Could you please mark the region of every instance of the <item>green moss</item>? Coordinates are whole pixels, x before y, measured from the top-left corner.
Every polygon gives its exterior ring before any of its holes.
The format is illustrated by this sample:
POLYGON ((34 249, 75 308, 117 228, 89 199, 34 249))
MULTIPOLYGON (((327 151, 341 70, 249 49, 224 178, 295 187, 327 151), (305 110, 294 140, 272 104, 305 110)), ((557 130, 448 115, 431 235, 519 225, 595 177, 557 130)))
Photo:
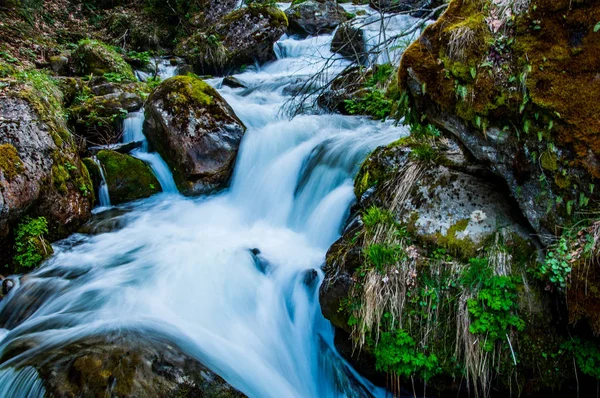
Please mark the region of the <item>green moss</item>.
POLYGON ((438 231, 435 236, 435 243, 440 247, 444 247, 451 253, 461 258, 469 258, 476 255, 476 247, 472 240, 467 236, 459 237, 459 233, 465 231, 471 219, 467 218, 458 221, 449 227, 445 235, 438 231))
POLYGON ((556 171, 558 168, 558 159, 556 154, 547 150, 540 155, 540 163, 542 167, 546 170, 551 171, 556 171))
POLYGON ((96 40, 85 39, 79 42, 78 46, 73 55, 76 60, 79 73, 85 75, 94 74, 92 75, 102 76, 107 73, 113 73, 118 74, 131 81, 135 81, 135 77, 130 65, 125 61, 121 55, 112 48, 106 44, 96 40))
POLYGON ((15 177, 23 171, 23 164, 20 158, 16 149, 13 145, 9 144, 2 144, 0 147, 0 169, 6 178, 10 180, 15 177))
POLYGON ((106 180, 108 187, 112 203, 116 204, 148 197, 162 190, 158 181, 147 164, 142 161, 131 156, 112 151, 103 150, 96 155, 104 168, 106 180))

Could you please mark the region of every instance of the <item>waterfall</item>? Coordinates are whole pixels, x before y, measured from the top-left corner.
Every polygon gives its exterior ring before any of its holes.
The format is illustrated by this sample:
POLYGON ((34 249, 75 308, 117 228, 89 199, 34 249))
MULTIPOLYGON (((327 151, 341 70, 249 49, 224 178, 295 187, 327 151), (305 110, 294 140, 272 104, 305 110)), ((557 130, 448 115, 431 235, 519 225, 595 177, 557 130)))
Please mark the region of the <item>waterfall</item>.
POLYGON ((98 167, 100 173, 101 181, 98 190, 98 201, 100 208, 105 208, 111 206, 110 197, 108 187, 105 176, 103 167, 99 160, 98 160, 96 156, 93 156, 93 160, 98 167))
POLYGON ((35 368, 29 367, 25 367, 18 370, 12 368, 0 369, 0 397, 15 397, 38 398, 43 398, 46 392, 41 379, 39 377, 35 368))
MULTIPOLYGON (((131 155, 143 161, 149 165, 160 184, 163 192, 170 193, 177 193, 178 191, 171 172, 167 164, 157 152, 149 152, 149 146, 146 138, 143 132, 143 127, 145 115, 143 110, 130 113, 123 123, 123 136, 122 140, 124 143, 133 142, 142 142, 141 148, 132 151, 131 155)), ((158 76, 162 79, 166 79, 175 75, 177 66, 172 65, 168 59, 160 59, 156 61, 158 68, 158 76)), ((140 77, 140 71, 136 76, 140 77)))
MULTIPOLYGON (((374 149, 407 135, 405 128, 360 117, 336 115, 302 115, 290 120, 280 115, 281 106, 290 98, 289 89, 311 77, 330 57, 331 35, 301 39, 284 36, 276 45, 278 60, 235 76, 248 88, 221 87, 220 92, 248 128, 243 139, 229 190, 209 197, 185 198, 179 195, 157 195, 128 205, 128 212, 120 212, 116 229, 97 235, 76 234, 54 245, 55 254, 0 301, 0 327, 9 331, 0 341, 0 356, 18 350, 19 354, 0 363, 0 391, 20 392, 14 396, 25 396, 39 384, 31 370, 13 370, 47 350, 73 341, 128 328, 147 328, 177 336, 185 350, 223 377, 226 381, 250 397, 299 397, 384 396, 386 392, 363 379, 335 352, 333 326, 322 316, 317 293, 324 274, 321 270, 328 247, 338 238, 354 197, 353 180, 363 159, 374 149), (24 341, 36 342, 30 348, 24 341)), ((143 147, 133 154, 151 165, 166 192, 173 177, 158 164, 159 154, 150 153, 142 132, 143 112, 136 112, 126 118, 124 141, 143 141, 143 147)), ((331 74, 348 64, 341 57, 331 64, 331 74)), ((210 79, 209 83, 218 88, 222 79, 210 79)))

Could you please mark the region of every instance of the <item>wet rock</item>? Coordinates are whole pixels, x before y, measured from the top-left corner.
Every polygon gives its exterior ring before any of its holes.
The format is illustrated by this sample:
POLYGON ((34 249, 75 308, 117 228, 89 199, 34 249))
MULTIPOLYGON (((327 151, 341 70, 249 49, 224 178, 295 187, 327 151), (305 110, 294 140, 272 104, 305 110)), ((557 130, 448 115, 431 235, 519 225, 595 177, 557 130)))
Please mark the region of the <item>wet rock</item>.
POLYGON ((190 76, 177 76, 163 81, 147 100, 145 108, 146 117, 144 130, 149 141, 158 151, 173 170, 175 181, 180 191, 186 195, 196 195, 208 193, 226 186, 233 171, 234 164, 245 127, 233 110, 215 90, 200 79, 190 76))
POLYGON ((261 251, 256 248, 254 248, 250 250, 255 266, 262 274, 266 273, 269 267, 269 264, 267 260, 261 255, 261 251))
POLYGON ((366 52, 364 35, 364 31, 360 28, 355 27, 349 24, 342 24, 336 31, 332 40, 331 47, 331 51, 339 54, 349 59, 357 61, 359 64, 363 64, 366 60, 366 52))
POLYGON ((195 358, 186 353, 170 338, 150 330, 136 331, 123 330, 118 333, 108 333, 102 336, 90 336, 70 343, 49 348, 36 355, 34 350, 38 343, 32 342, 19 362, 23 366, 34 366, 43 380, 47 393, 55 397, 87 396, 92 397, 117 396, 122 397, 245 397, 242 393, 235 389, 195 358))
POLYGON ((16 284, 14 280, 11 278, 7 278, 2 280, 2 295, 6 295, 14 288, 16 284))
POLYGON ((52 240, 64 236, 75 229, 90 217, 91 206, 94 200, 89 173, 80 160, 74 140, 66 126, 65 111, 61 106, 62 94, 53 82, 41 79, 37 87, 12 81, 0 89, 0 243, 11 244, 6 241, 10 231, 26 213, 45 217, 49 224, 49 233, 47 237, 52 240), (39 86, 43 87, 44 93, 39 91, 39 86))
POLYGON ((330 0, 321 1, 313 0, 309 0, 292 6, 285 11, 287 17, 289 21, 289 32, 306 35, 315 35, 329 33, 333 31, 336 27, 347 20, 346 11, 334 1, 330 0))
POLYGON ((288 22, 285 14, 277 8, 269 5, 252 4, 247 7, 236 10, 221 18, 214 26, 193 35, 179 44, 175 50, 176 54, 184 57, 191 63, 198 74, 205 75, 221 75, 255 63, 264 63, 275 59, 273 45, 286 31, 288 22))
POLYGON ((303 282, 306 286, 311 287, 313 287, 315 283, 318 278, 318 274, 316 270, 312 269, 311 270, 307 270, 304 274, 303 282))
POLYGON ((238 79, 232 76, 228 76, 223 79, 222 84, 224 86, 226 86, 232 88, 247 88, 247 86, 245 85, 238 79))
POLYGON ((114 151, 103 150, 97 153, 97 157, 104 169, 104 173, 112 204, 117 204, 148 197, 161 191, 160 184, 152 172, 151 168, 144 162, 129 155, 122 154, 114 151))
POLYGON ((93 155, 97 154, 100 150, 109 150, 120 153, 124 154, 128 154, 132 151, 141 147, 143 143, 140 141, 136 141, 132 142, 122 143, 108 144, 110 145, 93 146, 88 148, 88 151, 93 155))
POLYGON ((143 101, 140 95, 135 92, 124 91, 123 89, 129 87, 115 87, 109 83, 95 87, 102 87, 105 88, 97 92, 109 92, 108 94, 96 96, 89 98, 82 103, 74 106, 70 107, 71 122, 74 126, 77 133, 87 139, 90 143, 99 144, 116 144, 120 139, 123 121, 127 116, 128 112, 139 110, 143 106, 143 101))

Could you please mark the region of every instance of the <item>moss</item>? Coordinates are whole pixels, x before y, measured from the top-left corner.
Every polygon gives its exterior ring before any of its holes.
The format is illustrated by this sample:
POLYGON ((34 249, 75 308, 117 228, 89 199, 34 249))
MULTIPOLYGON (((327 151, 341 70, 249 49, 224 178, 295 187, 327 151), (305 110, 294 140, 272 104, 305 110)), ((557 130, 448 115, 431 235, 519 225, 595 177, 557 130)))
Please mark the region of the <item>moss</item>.
POLYGON ((130 65, 125 61, 121 55, 108 45, 99 41, 86 39, 79 42, 78 46, 73 55, 77 62, 77 69, 80 74, 86 75, 93 74, 99 76, 109 73, 113 73, 121 75, 128 80, 135 81, 135 77, 130 65))
POLYGON ((116 204, 148 197, 162 190, 158 181, 147 164, 142 161, 131 156, 112 151, 103 150, 98 153, 97 156, 105 170, 105 175, 112 203, 116 204))
POLYGON ((556 154, 552 152, 546 151, 540 155, 540 163, 542 167, 546 170, 551 171, 556 171, 558 168, 558 159, 556 154))
POLYGON ((16 149, 13 145, 9 144, 2 144, 0 147, 0 170, 3 174, 5 178, 9 179, 9 180, 14 178, 24 170, 22 161, 20 158, 16 149))
POLYGON ((469 217, 458 221, 449 227, 445 235, 439 232, 437 233, 435 238, 438 246, 446 248, 451 253, 459 257, 467 259, 476 255, 475 250, 475 245, 468 236, 459 237, 460 233, 466 230, 469 223, 469 217))

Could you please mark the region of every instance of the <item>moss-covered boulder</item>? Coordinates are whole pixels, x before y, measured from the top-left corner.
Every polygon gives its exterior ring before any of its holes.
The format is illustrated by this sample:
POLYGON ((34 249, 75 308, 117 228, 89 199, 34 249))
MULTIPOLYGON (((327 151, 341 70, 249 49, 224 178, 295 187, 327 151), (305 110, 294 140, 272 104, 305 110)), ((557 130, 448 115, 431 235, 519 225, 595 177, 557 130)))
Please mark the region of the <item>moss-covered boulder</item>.
POLYGON ((3 253, 11 254, 12 240, 10 231, 24 215, 45 216, 48 222, 48 239, 53 240, 64 236, 72 231, 89 218, 94 197, 90 178, 87 170, 80 160, 75 142, 66 125, 65 112, 62 106, 62 96, 54 81, 41 72, 33 71, 19 74, 17 78, 5 79, 0 86, 0 246, 6 249, 3 253))
POLYGON ((96 40, 88 40, 86 39, 79 42, 77 47, 72 56, 76 73, 80 75, 88 75, 92 74, 98 76, 102 76, 109 73, 121 76, 125 79, 134 81, 135 77, 131 68, 119 53, 118 53, 111 47, 106 44, 96 40))
POLYGON ((339 25, 347 20, 347 15, 343 7, 339 6, 336 1, 328 0, 324 1, 308 0, 293 5, 285 11, 289 22, 290 32, 305 35, 314 35, 330 33, 339 25))
MULTIPOLYGON (((412 385, 421 395, 425 387, 428 394, 455 396, 469 391, 482 395, 497 394, 501 397, 516 386, 528 396, 562 396, 575 386, 577 378, 586 385, 593 385, 592 372, 588 366, 583 376, 562 363, 581 355, 579 343, 569 339, 565 325, 557 323, 561 315, 552 316, 553 296, 535 276, 539 255, 538 244, 518 218, 518 208, 512 205, 501 185, 487 170, 469 160, 457 145, 445 139, 407 137, 375 152, 362 165, 355 186, 358 204, 342 236, 327 252, 324 281, 320 289, 320 302, 323 313, 337 328, 336 347, 363 373, 379 383, 392 379, 406 387, 412 385), (494 366, 487 362, 494 354, 494 366)), ((581 357, 576 366, 585 366, 586 359, 581 357)))
POLYGON ((144 131, 149 141, 157 150, 169 165, 173 172, 174 178, 180 192, 186 195, 195 195, 207 193, 226 186, 233 171, 234 164, 245 127, 225 100, 211 87, 199 78, 192 76, 176 76, 161 83, 147 100, 145 107, 146 120, 144 126, 144 131))
POLYGON ((90 89, 86 86, 84 92, 90 96, 69 107, 69 120, 78 134, 87 139, 89 144, 100 145, 114 144, 120 140, 124 120, 130 112, 139 110, 144 103, 137 85, 116 85, 108 83, 94 86, 90 89), (94 96, 93 93, 102 94, 94 96))
POLYGON ((600 35, 593 30, 600 18, 600 5, 594 2, 559 0, 534 0, 530 2, 516 2, 508 7, 501 7, 494 2, 476 2, 453 0, 440 20, 428 27, 419 40, 411 45, 404 54, 399 72, 399 83, 406 96, 408 120, 420 123, 433 123, 457 137, 475 157, 506 181, 513 197, 517 200, 523 213, 547 244, 562 226, 570 224, 576 214, 594 211, 600 198, 596 185, 600 176, 599 123, 600 104, 595 99, 600 92, 600 82, 597 77, 600 60, 596 55, 600 48, 600 35))
POLYGON ((251 65, 256 62, 263 63, 275 59, 273 45, 287 30, 288 22, 285 14, 275 6, 256 4, 252 4, 247 7, 236 10, 223 17, 214 26, 196 33, 187 39, 178 44, 175 53, 187 59, 193 66, 197 73, 202 74, 221 75, 237 70, 246 65, 251 65))
POLYGON ((103 168, 112 204, 117 204, 148 197, 156 193, 161 192, 161 188, 160 184, 152 172, 151 168, 141 160, 137 159, 132 156, 109 150, 102 150, 96 155, 103 168))

